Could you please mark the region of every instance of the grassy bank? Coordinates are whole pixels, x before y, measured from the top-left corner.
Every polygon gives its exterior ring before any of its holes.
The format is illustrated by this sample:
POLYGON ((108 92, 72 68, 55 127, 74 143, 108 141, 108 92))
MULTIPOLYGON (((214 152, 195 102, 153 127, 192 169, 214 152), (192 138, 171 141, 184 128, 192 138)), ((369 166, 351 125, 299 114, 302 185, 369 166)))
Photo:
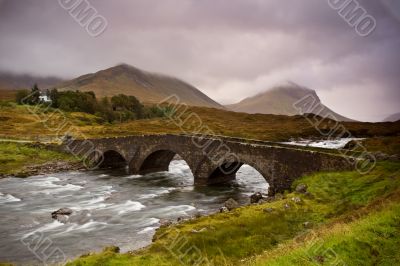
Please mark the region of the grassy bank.
POLYGON ((330 257, 322 252, 307 260, 309 252, 313 247, 306 241, 292 240, 311 235, 318 235, 325 248, 332 248, 349 265, 359 265, 351 254, 358 251, 363 261, 363 265, 372 265, 377 261, 382 261, 388 264, 395 261, 400 264, 399 257, 394 257, 392 244, 398 244, 400 206, 400 164, 392 162, 380 162, 372 172, 364 176, 356 172, 319 173, 301 178, 294 185, 301 183, 307 184, 310 195, 291 193, 286 194, 283 199, 275 200, 274 202, 240 208, 228 213, 216 214, 158 230, 153 244, 146 249, 130 254, 117 254, 114 249, 108 249, 102 253, 85 256, 76 260, 68 265, 177 265, 181 263, 192 266, 197 260, 203 265, 297 265, 311 265, 316 258, 318 263, 329 262, 330 257), (375 235, 382 237, 376 241, 375 235), (282 259, 280 254, 287 254, 282 259))
POLYGON ((0 175, 23 175, 27 168, 37 165, 48 164, 54 162, 77 162, 77 159, 71 155, 66 153, 50 150, 42 145, 38 145, 22 143, 4 142, 0 142, 0 175))
MULTIPOLYGON (((287 116, 237 113, 224 110, 198 107, 191 107, 185 112, 179 113, 179 118, 186 122, 180 128, 173 120, 166 118, 145 119, 113 124, 105 123, 99 117, 84 113, 64 112, 54 109, 47 110, 43 109, 37 109, 34 114, 29 111, 28 106, 19 106, 11 102, 1 102, 0 107, 0 120, 2 124, 0 131, 0 138, 7 138, 30 139, 45 138, 52 139, 63 135, 73 128, 72 132, 79 132, 78 137, 85 136, 89 138, 146 134, 185 133, 197 132, 202 125, 200 132, 218 135, 273 141, 285 141, 291 138, 310 137, 321 138, 321 133, 312 126, 304 117, 298 116, 291 117, 287 116)), ((400 122, 394 123, 353 123, 342 123, 355 137, 396 136, 400 133, 400 122)), ((328 123, 318 127, 329 132, 329 126, 335 123, 328 123)))
POLYGON ((303 238, 290 242, 260 256, 256 260, 248 264, 257 266, 270 265, 314 265, 318 264, 325 265, 398 265, 400 262, 400 255, 397 250, 400 245, 400 203, 392 203, 388 202, 386 206, 380 204, 381 210, 375 210, 365 217, 350 223, 340 222, 308 234, 303 238))

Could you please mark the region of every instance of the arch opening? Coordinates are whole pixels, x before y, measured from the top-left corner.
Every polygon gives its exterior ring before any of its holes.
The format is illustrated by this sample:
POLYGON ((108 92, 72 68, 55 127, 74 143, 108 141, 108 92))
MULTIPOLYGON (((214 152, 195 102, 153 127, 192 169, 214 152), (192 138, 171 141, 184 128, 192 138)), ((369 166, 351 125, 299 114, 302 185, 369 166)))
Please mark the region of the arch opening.
POLYGON ((250 191, 253 193, 259 192, 265 195, 269 194, 269 186, 270 186, 268 182, 262 174, 255 168, 250 165, 246 164, 243 164, 238 170, 236 174, 236 181, 240 188, 246 191, 250 191))
POLYGON ((143 174, 142 175, 150 173, 166 171, 169 171, 169 167, 170 163, 174 158, 176 154, 175 152, 168 150, 159 150, 152 153, 148 156, 146 158, 141 165, 139 170, 139 174, 143 174))
POLYGON ((237 172, 243 164, 244 163, 238 162, 226 162, 221 165, 214 170, 209 177, 206 184, 210 185, 223 184, 228 183, 236 179, 236 174, 237 172))
POLYGON ((113 150, 110 150, 103 153, 101 164, 100 162, 99 167, 100 168, 122 168, 127 166, 128 164, 124 157, 118 152, 113 150))
POLYGON ((257 168, 245 163, 241 162, 234 162, 232 163, 225 163, 220 166, 213 171, 209 177, 207 183, 209 185, 213 185, 228 184, 234 182, 238 185, 245 190, 251 190, 255 192, 260 192, 265 195, 268 194, 268 190, 270 185, 265 177, 257 168))

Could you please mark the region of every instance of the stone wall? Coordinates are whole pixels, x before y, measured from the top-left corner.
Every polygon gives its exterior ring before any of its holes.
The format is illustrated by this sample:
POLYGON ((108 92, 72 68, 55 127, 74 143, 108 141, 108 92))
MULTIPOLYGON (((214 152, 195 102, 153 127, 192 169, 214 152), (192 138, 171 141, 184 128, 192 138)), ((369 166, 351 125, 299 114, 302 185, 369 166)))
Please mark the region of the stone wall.
POLYGON ((127 165, 131 174, 142 174, 160 171, 167 171, 171 160, 178 154, 188 164, 193 174, 195 185, 206 185, 226 182, 234 179, 237 171, 244 163, 256 168, 269 184, 271 194, 289 189, 293 181, 303 175, 319 171, 349 170, 352 166, 348 159, 341 156, 291 147, 275 145, 267 142, 242 140, 235 138, 225 138, 178 135, 144 135, 115 138, 109 138, 86 140, 74 140, 66 141, 65 146, 67 150, 78 151, 83 157, 87 154, 92 162, 97 162, 99 167, 117 167, 123 165, 127 165))

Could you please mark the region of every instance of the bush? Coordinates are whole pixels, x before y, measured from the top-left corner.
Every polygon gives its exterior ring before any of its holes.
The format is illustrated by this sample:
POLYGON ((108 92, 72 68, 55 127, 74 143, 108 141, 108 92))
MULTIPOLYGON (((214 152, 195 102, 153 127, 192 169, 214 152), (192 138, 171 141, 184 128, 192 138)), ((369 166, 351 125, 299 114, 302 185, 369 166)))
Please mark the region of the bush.
POLYGON ((16 94, 16 102, 19 104, 25 104, 34 105, 40 103, 40 91, 37 85, 35 84, 32 88, 30 93, 28 90, 19 90, 16 94))
POLYGON ((111 123, 114 122, 125 122, 125 121, 141 119, 157 117, 163 117, 167 112, 171 112, 167 108, 161 109, 154 106, 146 107, 135 97, 122 94, 114 96, 110 99, 106 97, 98 101, 94 92, 68 91, 59 92, 57 89, 53 89, 47 93, 49 94, 51 101, 51 106, 69 112, 81 112, 93 114, 99 117, 105 122, 111 123))
POLYGON ((19 104, 24 104, 25 99, 29 96, 29 91, 27 90, 19 90, 16 94, 16 102, 19 104))

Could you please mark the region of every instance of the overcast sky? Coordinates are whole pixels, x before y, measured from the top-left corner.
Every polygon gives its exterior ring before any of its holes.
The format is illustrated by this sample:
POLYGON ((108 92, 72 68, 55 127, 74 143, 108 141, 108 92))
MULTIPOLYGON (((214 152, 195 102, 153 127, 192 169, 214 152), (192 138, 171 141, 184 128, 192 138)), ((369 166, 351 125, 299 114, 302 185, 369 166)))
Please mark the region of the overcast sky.
POLYGON ((342 115, 365 121, 378 121, 393 113, 399 112, 400 88, 400 0, 357 0, 377 22, 376 30, 366 37, 361 37, 328 4, 328 0, 129 0, 88 0, 109 23, 104 33, 97 37, 90 36, 56 0, 0 0, 0 70, 46 76, 51 75, 70 78, 104 69, 123 62, 147 70, 176 76, 196 86, 209 96, 223 104, 233 103, 286 81, 291 81, 316 90, 321 99, 326 105, 342 115))

